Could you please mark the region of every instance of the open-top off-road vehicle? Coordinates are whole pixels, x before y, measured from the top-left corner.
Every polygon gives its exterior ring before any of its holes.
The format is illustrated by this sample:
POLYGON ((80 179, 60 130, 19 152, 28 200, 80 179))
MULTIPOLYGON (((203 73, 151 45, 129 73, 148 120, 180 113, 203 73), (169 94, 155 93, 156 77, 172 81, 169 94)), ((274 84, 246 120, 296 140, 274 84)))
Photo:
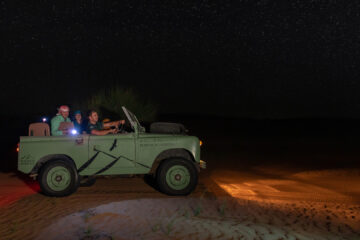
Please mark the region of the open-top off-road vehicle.
POLYGON ((136 116, 124 107, 122 107, 130 125, 129 131, 122 130, 115 134, 99 136, 85 134, 61 136, 24 136, 20 137, 18 161, 18 170, 37 179, 44 194, 51 196, 65 196, 74 193, 80 185, 80 181, 87 179, 89 185, 95 181, 95 177, 99 175, 113 175, 146 174, 153 175, 160 191, 170 195, 186 195, 192 192, 197 185, 199 168, 205 168, 205 162, 200 160, 200 140, 196 137, 186 135, 186 131, 181 124, 155 123, 150 128, 150 133, 145 133, 145 128, 141 126, 136 116))

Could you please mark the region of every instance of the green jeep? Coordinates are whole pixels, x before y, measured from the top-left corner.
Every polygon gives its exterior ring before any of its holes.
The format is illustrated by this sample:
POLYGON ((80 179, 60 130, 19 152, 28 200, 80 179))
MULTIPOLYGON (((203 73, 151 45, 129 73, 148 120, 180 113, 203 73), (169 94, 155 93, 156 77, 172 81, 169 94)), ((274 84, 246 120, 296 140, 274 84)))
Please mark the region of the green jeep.
POLYGON ((122 108, 131 126, 131 130, 127 131, 122 130, 116 134, 98 136, 85 134, 64 136, 20 136, 18 163, 18 170, 37 179, 44 194, 59 197, 69 195, 76 191, 82 181, 89 185, 95 181, 95 177, 99 175, 148 174, 155 177, 159 190, 170 195, 186 195, 192 192, 197 185, 199 168, 205 168, 205 162, 200 160, 200 142, 198 138, 193 136, 187 136, 181 124, 161 123, 154 123, 150 128, 150 133, 145 133, 145 128, 141 126, 136 116, 124 107, 122 108))

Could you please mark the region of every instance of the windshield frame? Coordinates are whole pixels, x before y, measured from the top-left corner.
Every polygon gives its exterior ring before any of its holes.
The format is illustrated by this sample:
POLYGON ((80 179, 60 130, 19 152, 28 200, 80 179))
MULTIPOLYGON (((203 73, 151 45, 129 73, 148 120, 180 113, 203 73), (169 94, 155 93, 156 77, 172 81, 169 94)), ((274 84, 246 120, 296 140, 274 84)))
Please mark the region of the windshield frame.
POLYGON ((131 125, 131 127, 135 130, 133 131, 138 131, 143 132, 144 130, 144 128, 142 127, 135 114, 134 114, 130 111, 124 106, 122 106, 122 108, 131 125))

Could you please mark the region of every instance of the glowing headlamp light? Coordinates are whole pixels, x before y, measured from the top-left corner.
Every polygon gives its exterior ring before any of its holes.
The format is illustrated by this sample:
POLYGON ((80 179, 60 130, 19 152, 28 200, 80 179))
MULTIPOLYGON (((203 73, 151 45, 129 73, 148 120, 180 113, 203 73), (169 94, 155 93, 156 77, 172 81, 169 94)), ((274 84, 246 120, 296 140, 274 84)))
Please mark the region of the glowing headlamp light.
POLYGON ((76 129, 72 129, 71 132, 72 135, 76 135, 78 133, 76 129))
POLYGON ((42 122, 47 122, 47 118, 45 116, 43 119, 42 117, 42 122))

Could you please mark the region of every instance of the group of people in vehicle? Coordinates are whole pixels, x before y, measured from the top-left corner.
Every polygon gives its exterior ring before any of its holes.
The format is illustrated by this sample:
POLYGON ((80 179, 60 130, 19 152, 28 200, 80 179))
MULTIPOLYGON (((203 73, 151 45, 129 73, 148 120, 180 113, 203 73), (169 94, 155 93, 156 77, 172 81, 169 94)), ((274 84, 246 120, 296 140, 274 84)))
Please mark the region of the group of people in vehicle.
POLYGON ((70 109, 67 105, 63 105, 59 107, 57 115, 52 118, 50 124, 51 122, 51 135, 56 136, 68 135, 71 129, 63 126, 68 126, 68 124, 62 124, 65 123, 73 124, 75 130, 80 134, 105 135, 111 133, 117 133, 117 127, 122 124, 125 124, 125 120, 121 120, 109 122, 104 123, 99 121, 98 113, 94 110, 90 110, 88 113, 88 119, 87 121, 82 118, 81 111, 78 110, 74 112, 74 122, 69 117, 70 109))

